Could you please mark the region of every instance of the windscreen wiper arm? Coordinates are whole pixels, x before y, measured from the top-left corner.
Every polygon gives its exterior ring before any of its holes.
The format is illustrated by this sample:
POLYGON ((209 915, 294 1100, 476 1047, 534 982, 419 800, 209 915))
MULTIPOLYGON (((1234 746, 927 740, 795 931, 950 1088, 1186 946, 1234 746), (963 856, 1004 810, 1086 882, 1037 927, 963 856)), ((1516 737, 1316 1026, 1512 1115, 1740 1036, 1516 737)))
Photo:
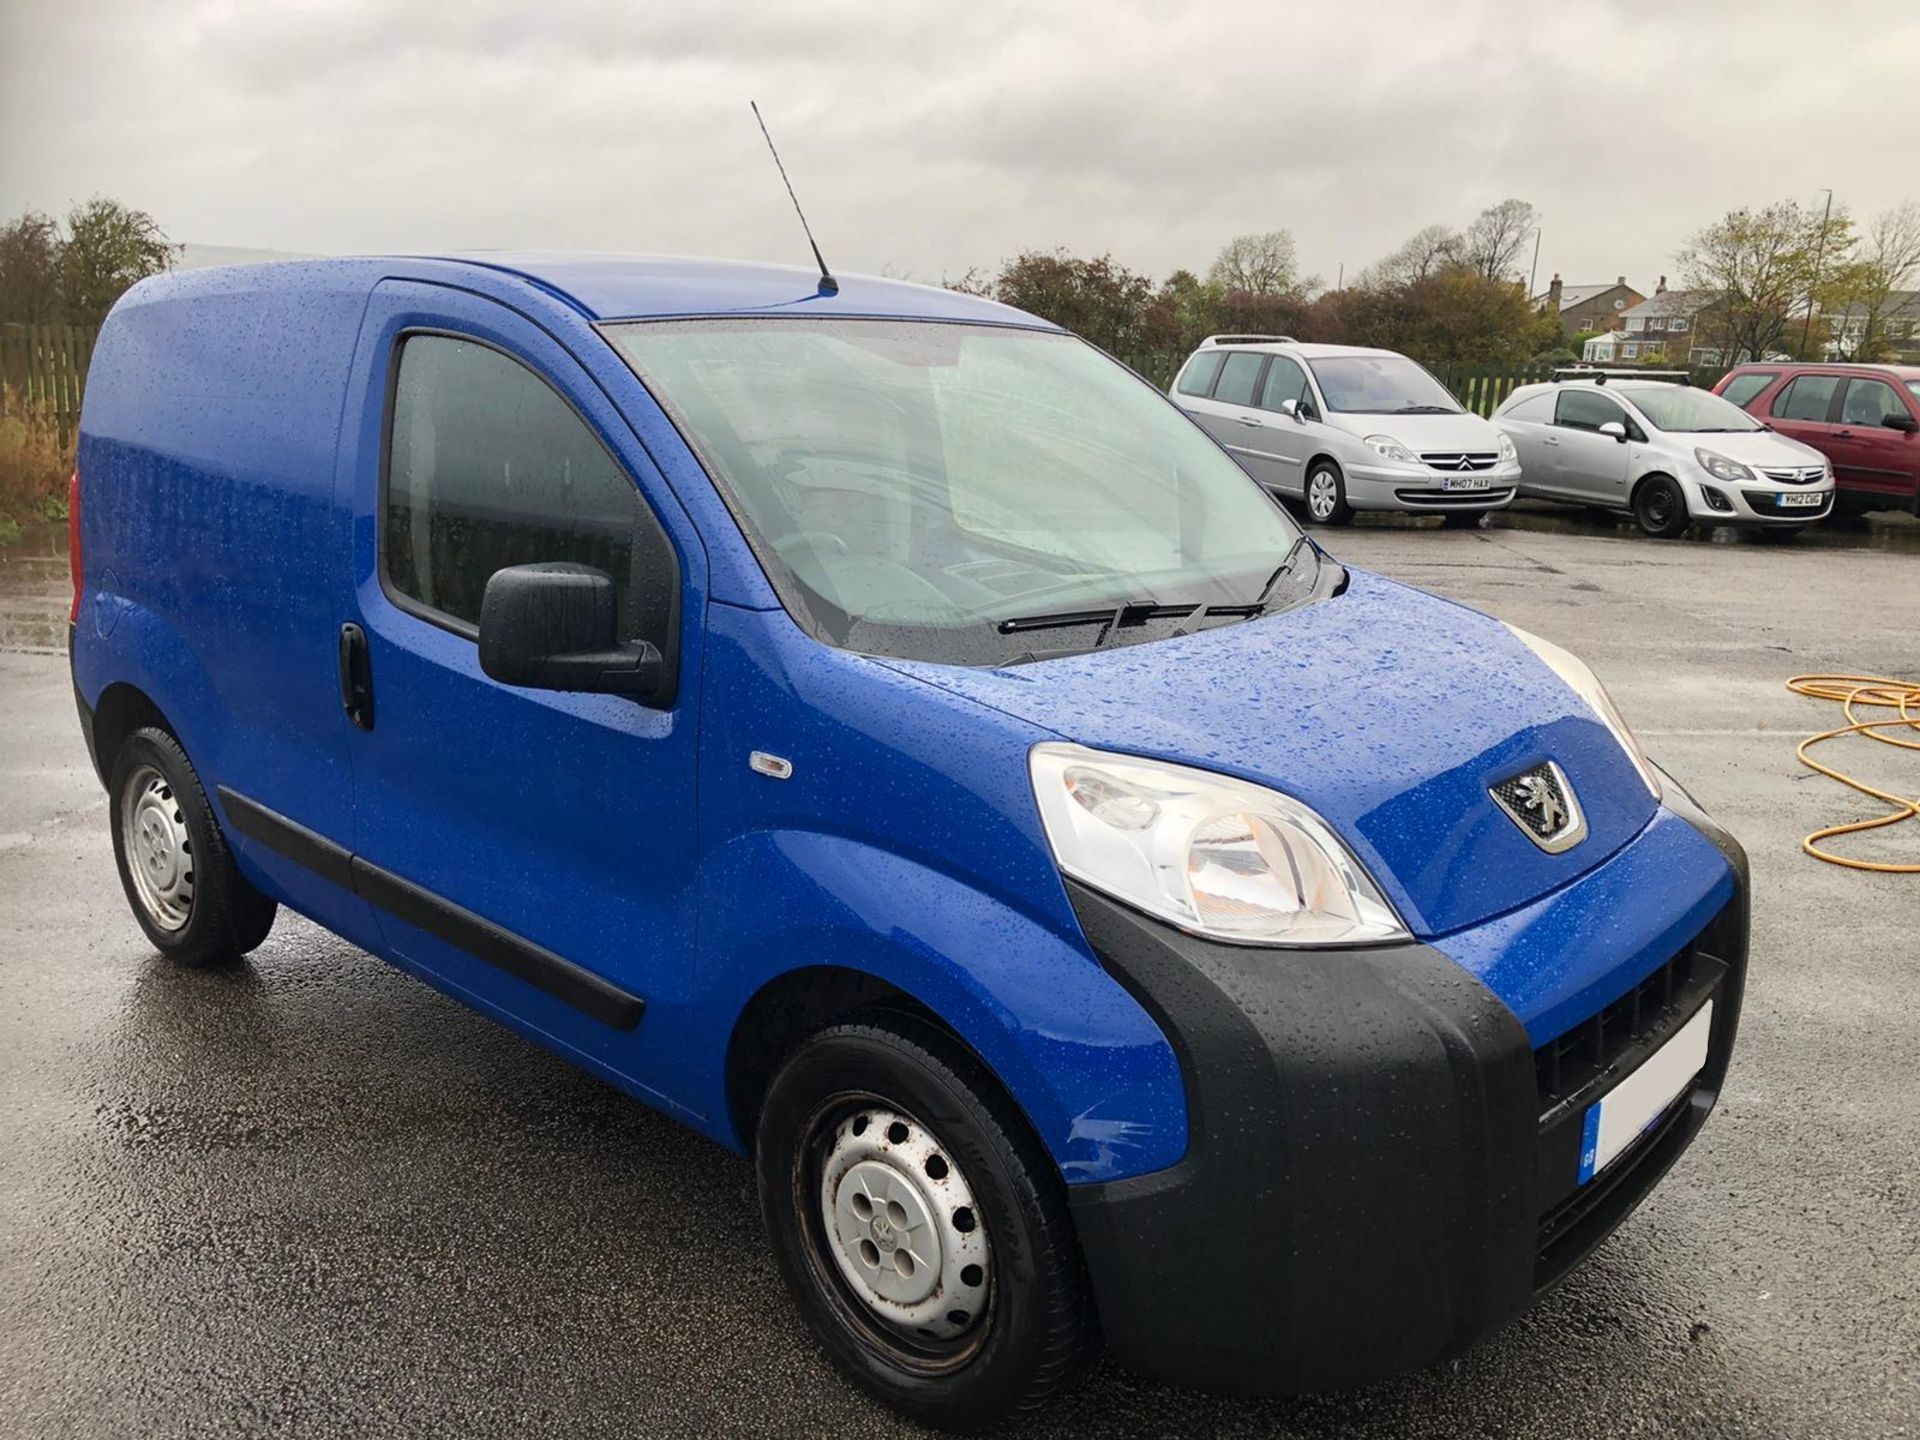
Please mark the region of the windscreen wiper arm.
POLYGON ((1186 618, 1202 608, 1199 603, 1166 605, 1155 601, 1134 600, 1112 607, 1043 613, 1005 619, 997 623, 996 628, 1001 634, 1099 624, 1104 627, 1093 648, 1098 647, 1114 629, 1163 618, 1186 618))

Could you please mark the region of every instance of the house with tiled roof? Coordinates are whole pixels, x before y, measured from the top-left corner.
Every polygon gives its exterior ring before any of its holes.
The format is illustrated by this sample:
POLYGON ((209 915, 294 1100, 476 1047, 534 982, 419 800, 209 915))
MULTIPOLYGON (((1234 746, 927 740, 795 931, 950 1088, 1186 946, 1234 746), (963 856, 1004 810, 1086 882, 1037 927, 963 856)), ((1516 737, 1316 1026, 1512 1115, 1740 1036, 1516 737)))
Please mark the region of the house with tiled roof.
POLYGON ((1594 330, 1605 331, 1617 328, 1625 311, 1646 298, 1628 285, 1623 274, 1614 283, 1565 284, 1556 272, 1546 292, 1534 297, 1533 304, 1538 313, 1557 312, 1568 335, 1594 330))

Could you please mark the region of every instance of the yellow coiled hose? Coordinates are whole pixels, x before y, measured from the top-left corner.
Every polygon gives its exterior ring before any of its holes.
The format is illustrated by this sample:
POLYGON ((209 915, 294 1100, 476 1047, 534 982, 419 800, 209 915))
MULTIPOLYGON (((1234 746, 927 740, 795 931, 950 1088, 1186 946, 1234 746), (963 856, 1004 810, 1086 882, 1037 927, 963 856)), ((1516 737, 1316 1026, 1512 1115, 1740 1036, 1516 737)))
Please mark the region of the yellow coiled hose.
POLYGON ((1920 863, 1876 862, 1845 857, 1822 848, 1820 842, 1843 835, 1889 826, 1920 817, 1920 801, 1875 787, 1812 758, 1809 752, 1814 746, 1854 733, 1902 749, 1920 751, 1920 738, 1905 738, 1896 732, 1907 731, 1920 737, 1920 683, 1863 675, 1803 675, 1788 680, 1788 688, 1801 695, 1842 704, 1847 724, 1808 737, 1797 746, 1798 757, 1806 766, 1861 793, 1898 807, 1884 816, 1818 829, 1802 841, 1803 850, 1815 858, 1848 868, 1885 873, 1920 873, 1920 863), (1858 711, 1896 710, 1896 717, 1865 719, 1858 711))

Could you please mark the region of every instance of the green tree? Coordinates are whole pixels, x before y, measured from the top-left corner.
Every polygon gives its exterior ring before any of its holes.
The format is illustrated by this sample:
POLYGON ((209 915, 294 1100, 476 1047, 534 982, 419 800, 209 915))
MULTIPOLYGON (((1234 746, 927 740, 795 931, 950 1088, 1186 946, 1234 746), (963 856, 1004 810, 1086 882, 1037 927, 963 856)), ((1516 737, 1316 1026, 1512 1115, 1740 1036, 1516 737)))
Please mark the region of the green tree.
POLYGON ((1060 250, 1052 252, 1026 251, 1004 265, 993 289, 996 300, 1050 320, 1115 355, 1132 355, 1142 349, 1146 338, 1143 324, 1155 291, 1147 278, 1115 263, 1109 255, 1080 259, 1060 250))
POLYGON ((97 196, 69 213, 66 223, 67 234, 60 251, 60 294, 67 320, 81 325, 98 325, 123 292, 142 279, 171 268, 180 248, 170 242, 151 215, 97 196))
POLYGON ((52 322, 60 318, 59 268, 61 243, 56 223, 46 215, 30 209, 0 231, 0 321, 31 324, 52 322))
POLYGON ((1757 358, 1799 341, 1800 328, 1789 329, 1814 301, 1820 275, 1842 273, 1855 243, 1851 221, 1844 207, 1837 207, 1829 219, 1793 201, 1782 201, 1758 210, 1739 208, 1695 233, 1679 255, 1683 284, 1705 294, 1701 315, 1711 330, 1727 340, 1727 359, 1757 358))
POLYGON ((1889 359, 1892 349, 1886 323, 1907 302, 1920 275, 1920 204, 1910 200, 1877 216, 1868 230, 1863 254, 1831 270, 1817 299, 1826 324, 1820 327, 1837 344, 1842 358, 1861 361, 1889 359))

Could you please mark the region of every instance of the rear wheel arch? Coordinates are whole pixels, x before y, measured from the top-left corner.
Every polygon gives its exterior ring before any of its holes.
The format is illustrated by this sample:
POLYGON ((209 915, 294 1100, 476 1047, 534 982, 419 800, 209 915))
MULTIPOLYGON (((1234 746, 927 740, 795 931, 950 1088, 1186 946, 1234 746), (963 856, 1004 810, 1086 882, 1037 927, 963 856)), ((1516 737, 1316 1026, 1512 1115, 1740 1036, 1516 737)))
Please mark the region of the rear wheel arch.
POLYGON ((162 730, 184 746, 177 730, 157 705, 146 693, 130 682, 115 681, 103 690, 94 708, 93 727, 93 757, 97 774, 104 786, 112 774, 117 755, 128 738, 139 730, 150 727, 162 730))

